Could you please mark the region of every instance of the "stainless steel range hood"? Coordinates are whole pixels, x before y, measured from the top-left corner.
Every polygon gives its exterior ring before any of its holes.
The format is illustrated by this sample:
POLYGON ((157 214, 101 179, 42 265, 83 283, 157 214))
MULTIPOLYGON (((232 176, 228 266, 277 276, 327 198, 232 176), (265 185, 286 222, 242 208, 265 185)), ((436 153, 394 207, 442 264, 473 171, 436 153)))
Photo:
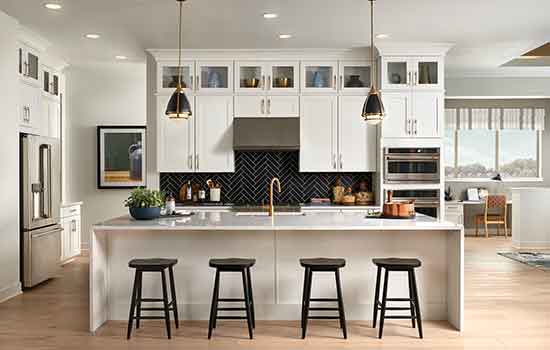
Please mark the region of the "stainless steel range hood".
POLYGON ((255 118, 235 118, 233 123, 234 133, 234 150, 250 151, 255 150, 272 150, 286 151, 299 150, 300 146, 300 123, 299 118, 285 118, 263 117, 255 118))

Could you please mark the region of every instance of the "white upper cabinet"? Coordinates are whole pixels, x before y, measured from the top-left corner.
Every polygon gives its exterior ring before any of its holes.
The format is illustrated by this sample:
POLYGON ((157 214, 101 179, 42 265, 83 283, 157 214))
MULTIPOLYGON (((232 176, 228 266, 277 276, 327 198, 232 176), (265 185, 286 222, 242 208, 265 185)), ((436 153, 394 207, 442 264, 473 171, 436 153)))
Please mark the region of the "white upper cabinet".
POLYGON ((19 41, 17 54, 18 56, 18 72, 21 78, 26 81, 36 86, 40 86, 40 70, 39 55, 37 51, 29 46, 20 42, 19 41))
POLYGON ((48 96, 59 97, 60 91, 60 74, 54 70, 46 66, 42 66, 42 82, 43 80, 42 89, 43 93, 47 94, 48 96))
POLYGON ((266 115, 266 96, 262 95, 239 95, 235 97, 235 117, 260 117, 266 115))
POLYGON ((299 65, 298 61, 237 61, 235 65, 236 66, 235 79, 236 79, 235 86, 236 93, 241 94, 246 94, 250 93, 255 94, 297 94, 299 86, 299 65))
POLYGON ((42 107, 40 102, 41 94, 40 89, 33 85, 31 85, 26 81, 20 83, 18 87, 19 89, 19 105, 18 103, 19 120, 20 126, 27 132, 34 134, 39 134, 43 127, 42 112, 42 107))
POLYGON ((432 138, 441 136, 441 123, 443 110, 444 98, 440 93, 434 93, 427 91, 429 92, 417 92, 414 96, 411 115, 412 123, 412 132, 415 137, 432 138))
POLYGON ((338 150, 338 167, 341 172, 375 172, 377 169, 377 133, 378 127, 366 123, 361 115, 362 108, 365 101, 365 96, 339 96, 338 150))
POLYGON ((339 73, 338 88, 341 94, 360 95, 367 95, 371 86, 371 75, 372 65, 366 61, 339 61, 339 73))
POLYGON ((337 165, 337 96, 302 96, 300 104, 300 161, 299 166, 301 172, 335 172, 338 170, 337 165))
MULTIPOLYGON (((161 94, 172 94, 178 85, 178 78, 179 70, 177 61, 175 62, 163 62, 158 64, 157 76, 159 77, 157 84, 157 92, 161 94)), ((182 77, 182 86, 185 90, 185 94, 190 93, 195 91, 195 65, 194 61, 182 61, 181 73, 182 77)))
POLYGON ((299 61, 275 61, 269 63, 268 69, 267 84, 268 94, 297 94, 299 90, 299 61))
POLYGON ((382 73, 381 78, 382 84, 381 86, 382 90, 388 90, 397 89, 401 90, 408 89, 443 89, 443 65, 442 58, 437 56, 417 57, 396 57, 391 56, 387 57, 382 57, 381 62, 382 73))
POLYGON ((235 65, 235 93, 243 93, 262 94, 266 89, 266 82, 267 68, 265 62, 257 61, 238 61, 235 65))
POLYGON ((412 94, 409 92, 383 92, 381 95, 385 110, 386 115, 382 123, 382 137, 389 138, 405 138, 413 136, 411 122, 412 98, 412 94))
POLYGON ((338 88, 337 76, 338 74, 338 61, 301 61, 301 75, 300 79, 301 83, 301 91, 304 93, 336 93, 338 88))
POLYGON ((196 67, 195 84, 197 93, 204 94, 233 94, 233 61, 196 61, 196 67))
MULTIPOLYGON (((195 115, 188 119, 169 119, 164 113, 170 96, 159 96, 157 99, 157 117, 158 143, 157 154, 158 168, 159 172, 194 172, 194 150, 195 134, 194 129, 195 115)), ((193 112, 194 112, 194 98, 188 98, 193 112)))
POLYGON ((233 131, 232 127, 233 121, 233 100, 232 96, 197 96, 195 107, 195 160, 194 169, 198 172, 234 172, 233 131))
POLYGON ((266 115, 269 117, 299 117, 299 96, 290 96, 274 95, 267 97, 266 106, 266 115))

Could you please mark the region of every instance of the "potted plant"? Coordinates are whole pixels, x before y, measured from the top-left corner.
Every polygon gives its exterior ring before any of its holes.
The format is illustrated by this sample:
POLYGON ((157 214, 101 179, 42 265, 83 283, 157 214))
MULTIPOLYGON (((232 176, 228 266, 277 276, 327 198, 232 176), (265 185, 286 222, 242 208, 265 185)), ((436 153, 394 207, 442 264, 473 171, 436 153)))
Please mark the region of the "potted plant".
POLYGON ((161 208, 164 203, 164 196, 161 192, 154 190, 150 190, 143 188, 136 188, 131 193, 131 194, 125 202, 125 206, 129 208, 130 215, 137 220, 151 220, 159 217, 161 212, 161 208))

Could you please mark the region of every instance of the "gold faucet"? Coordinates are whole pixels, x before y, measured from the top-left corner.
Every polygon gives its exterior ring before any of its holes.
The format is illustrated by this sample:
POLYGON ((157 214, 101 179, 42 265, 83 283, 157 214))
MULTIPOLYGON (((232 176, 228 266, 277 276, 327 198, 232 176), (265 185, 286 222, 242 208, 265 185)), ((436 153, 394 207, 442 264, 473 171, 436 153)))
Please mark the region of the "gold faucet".
POLYGON ((278 190, 279 194, 281 191, 281 187, 280 180, 276 177, 271 180, 270 187, 269 196, 270 200, 269 207, 269 216, 273 216, 274 214, 273 195, 273 191, 274 183, 277 182, 278 186, 278 190))

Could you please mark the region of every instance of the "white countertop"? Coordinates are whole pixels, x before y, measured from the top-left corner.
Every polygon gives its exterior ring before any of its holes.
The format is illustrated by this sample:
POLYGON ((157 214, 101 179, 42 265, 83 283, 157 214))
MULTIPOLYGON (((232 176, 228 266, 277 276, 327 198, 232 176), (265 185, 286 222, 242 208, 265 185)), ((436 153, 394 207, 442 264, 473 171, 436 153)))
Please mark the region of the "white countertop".
POLYGON ((349 212, 307 212, 302 215, 296 216, 279 215, 274 217, 262 216, 238 216, 232 212, 201 211, 189 217, 171 218, 163 218, 147 221, 138 221, 128 216, 116 218, 94 225, 94 230, 249 230, 253 231, 264 230, 390 230, 461 230, 463 226, 443 221, 438 221, 430 217, 420 214, 414 219, 403 220, 366 218, 365 213, 349 212))

